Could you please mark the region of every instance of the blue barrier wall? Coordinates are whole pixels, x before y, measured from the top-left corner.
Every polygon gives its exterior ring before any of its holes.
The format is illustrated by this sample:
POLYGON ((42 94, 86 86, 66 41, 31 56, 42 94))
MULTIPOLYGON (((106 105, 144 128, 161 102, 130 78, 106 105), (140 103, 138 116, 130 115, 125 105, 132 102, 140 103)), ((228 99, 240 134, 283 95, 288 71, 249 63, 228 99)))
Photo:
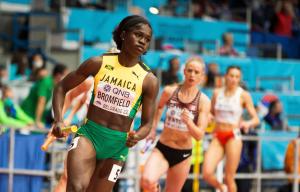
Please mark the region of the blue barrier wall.
MULTIPOLYGON (((79 9, 73 8, 71 9, 70 10, 70 14, 68 19, 67 28, 70 29, 79 29, 83 30, 84 34, 84 40, 86 41, 97 42, 97 41, 104 42, 110 42, 112 38, 112 32, 121 19, 128 15, 127 13, 123 12, 117 14, 112 12, 95 10, 79 9)), ((69 39, 76 40, 76 38, 74 38, 70 33, 67 38, 69 39)))
MULTIPOLYGON (((290 60, 279 61, 272 59, 261 59, 239 58, 230 57, 214 56, 202 56, 206 63, 207 64, 213 62, 217 63, 219 65, 220 71, 223 75, 225 73, 226 69, 229 65, 236 65, 240 66, 243 73, 243 79, 249 89, 255 89, 256 85, 256 77, 269 77, 273 76, 280 77, 294 77, 295 83, 295 89, 300 91, 300 76, 297 74, 300 74, 300 61, 296 61, 290 60)), ((156 52, 148 51, 147 55, 143 56, 145 62, 153 69, 160 67, 165 71, 168 67, 168 60, 175 55, 171 53, 161 52, 156 52)), ((284 89, 284 87, 288 86, 288 82, 272 81, 265 81, 261 83, 260 88, 264 90, 272 90, 276 89, 279 90, 284 89)), ((178 55, 182 64, 183 64, 190 55, 186 53, 178 55)))
MULTIPOLYGON (((45 170, 45 153, 40 150, 40 146, 42 145, 45 136, 40 134, 34 135, 22 135, 17 133, 15 137, 15 147, 14 152, 15 158, 14 165, 15 168, 24 169, 45 170)), ((42 191, 43 185, 43 177, 38 176, 14 175, 14 181, 13 192, 38 192, 42 191)), ((9 133, 6 133, 0 136, 0 168, 8 168, 9 150, 9 133)), ((8 191, 8 175, 4 174, 0 174, 0 191, 3 192, 8 191)))
POLYGON ((2 2, 12 3, 23 4, 31 4, 32 2, 32 0, 2 0, 2 2))
MULTIPOLYGON (((244 51, 246 46, 250 41, 248 32, 249 28, 246 24, 242 23, 215 21, 208 22, 195 19, 180 18, 152 15, 147 15, 148 18, 153 28, 154 36, 157 38, 168 38, 169 43, 173 43, 179 48, 183 47, 184 40, 192 40, 196 41, 205 40, 221 40, 222 33, 229 31, 233 32, 235 36, 235 42, 241 46, 236 48, 244 51)), ((91 10, 72 8, 74 9, 70 9, 70 13, 67 25, 67 29, 82 29, 84 32, 84 40, 94 42, 100 41, 103 42, 110 42, 112 37, 111 33, 116 26, 128 13, 124 12, 112 12, 95 10, 91 10)), ((70 35, 68 35, 67 39, 75 39, 70 35)))

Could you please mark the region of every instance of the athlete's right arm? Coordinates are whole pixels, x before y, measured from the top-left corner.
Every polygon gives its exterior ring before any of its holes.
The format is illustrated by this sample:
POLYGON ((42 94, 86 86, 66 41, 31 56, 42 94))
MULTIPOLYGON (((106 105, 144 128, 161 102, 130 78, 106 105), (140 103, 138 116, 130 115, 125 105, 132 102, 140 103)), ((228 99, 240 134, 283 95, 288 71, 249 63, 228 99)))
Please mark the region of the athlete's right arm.
POLYGON ((166 86, 163 91, 158 102, 157 106, 155 110, 153 122, 153 127, 152 125, 151 131, 148 137, 147 136, 147 140, 151 140, 153 141, 155 140, 156 132, 157 127, 162 115, 163 111, 164 111, 164 107, 174 91, 175 87, 173 86, 166 86))
POLYGON ((57 137, 61 137, 63 136, 60 129, 63 125, 64 127, 63 120, 62 112, 65 96, 68 91, 72 89, 81 83, 87 78, 92 75, 93 76, 95 76, 99 70, 101 66, 102 62, 102 57, 94 57, 89 59, 84 62, 74 71, 70 73, 61 81, 55 86, 53 94, 52 107, 53 105, 54 119, 53 129, 52 131, 53 135, 57 137))
POLYGON ((214 115, 214 110, 216 102, 216 100, 218 93, 218 89, 215 89, 213 92, 213 94, 211 100, 211 113, 214 117, 215 113, 214 115))

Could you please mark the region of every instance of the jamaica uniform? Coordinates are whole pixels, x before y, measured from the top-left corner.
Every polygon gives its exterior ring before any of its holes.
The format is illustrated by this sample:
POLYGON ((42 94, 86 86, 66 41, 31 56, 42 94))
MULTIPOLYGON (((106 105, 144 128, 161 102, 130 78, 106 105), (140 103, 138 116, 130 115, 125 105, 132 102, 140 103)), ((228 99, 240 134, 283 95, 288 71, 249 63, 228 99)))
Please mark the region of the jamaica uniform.
MULTIPOLYGON (((104 110, 133 119, 135 116, 141 104, 142 98, 142 87, 144 79, 150 70, 144 63, 138 63, 131 67, 123 67, 118 61, 118 54, 108 54, 103 56, 102 66, 94 78, 94 88, 91 100, 91 104, 104 110)), ((110 158, 118 160, 125 161, 128 153, 128 147, 125 145, 127 137, 127 133, 110 129, 89 120, 78 131, 78 135, 82 135, 91 140, 95 148, 97 154, 96 155, 97 159, 105 159, 110 158)))

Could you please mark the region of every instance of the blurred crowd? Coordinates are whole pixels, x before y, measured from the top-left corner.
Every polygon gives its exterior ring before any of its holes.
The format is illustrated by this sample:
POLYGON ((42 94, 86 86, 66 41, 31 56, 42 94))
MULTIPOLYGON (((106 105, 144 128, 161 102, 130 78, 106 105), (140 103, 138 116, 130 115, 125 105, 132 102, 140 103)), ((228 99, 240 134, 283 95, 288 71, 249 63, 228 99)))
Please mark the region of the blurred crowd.
MULTIPOLYGON (((250 0, 252 1, 240 0, 194 0, 193 3, 193 16, 196 18, 200 18, 204 20, 225 20, 240 21, 247 22, 247 9, 251 10, 251 16, 252 31, 269 32, 279 35, 289 37, 293 36, 293 32, 296 33, 299 31, 300 23, 300 5, 298 0, 250 0)), ((178 0, 169 0, 168 6, 174 7, 174 14, 176 17, 176 4, 178 4, 178 0)))
MULTIPOLYGON (((160 10, 160 14, 165 15, 184 17, 190 16, 204 20, 219 20, 236 21, 247 22, 247 10, 251 10, 251 19, 252 31, 269 32, 279 35, 290 37, 294 35, 299 35, 300 25, 300 5, 299 0, 252 0, 248 1, 244 0, 192 0, 192 5, 189 4, 189 1, 179 0, 167 0, 165 4, 157 8, 160 10)), ((93 9, 110 10, 114 8, 110 1, 104 0, 99 1, 83 0, 66 0, 65 2, 67 7, 73 7, 93 9)), ((51 0, 50 4, 53 10, 58 10, 61 2, 56 0, 51 0)), ((144 11, 141 8, 132 5, 132 11, 140 13, 144 11)))
POLYGON ((3 65, 0 66, 0 93, 1 97, 0 104, 0 122, 2 125, 16 128, 32 127, 34 126, 41 129, 47 127, 52 123, 51 106, 52 91, 56 83, 60 81, 65 76, 68 71, 65 65, 58 63, 53 67, 52 72, 46 67, 46 63, 43 57, 39 52, 29 56, 23 52, 16 52, 12 58, 12 62, 8 67, 3 65))

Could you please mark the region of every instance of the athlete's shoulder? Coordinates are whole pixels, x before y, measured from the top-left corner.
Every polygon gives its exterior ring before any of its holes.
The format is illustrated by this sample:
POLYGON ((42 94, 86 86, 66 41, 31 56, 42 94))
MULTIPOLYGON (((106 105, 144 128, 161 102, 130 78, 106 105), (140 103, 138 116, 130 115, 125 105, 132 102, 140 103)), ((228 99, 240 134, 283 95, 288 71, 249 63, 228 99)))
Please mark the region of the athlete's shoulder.
POLYGON ((208 103, 211 101, 210 99, 205 93, 201 92, 201 94, 200 101, 208 103))
POLYGON ((163 92, 169 95, 173 94, 175 91, 180 85, 178 84, 171 84, 173 85, 168 85, 164 87, 163 92))
POLYGON ((251 95, 247 90, 243 89, 241 91, 241 96, 246 99, 252 98, 251 97, 251 95))
POLYGON ((143 62, 141 61, 139 61, 138 64, 143 70, 147 72, 151 72, 151 71, 150 67, 143 62))
POLYGON ((96 73, 100 70, 102 63, 102 57, 100 56, 94 56, 96 57, 92 57, 86 60, 81 64, 77 70, 77 71, 81 73, 85 73, 87 76, 92 75, 92 76, 96 75, 96 73))
POLYGON ((96 56, 88 58, 85 62, 92 63, 100 63, 98 62, 102 63, 103 58, 102 55, 98 55, 100 56, 96 56))
POLYGON ((156 76, 151 72, 149 73, 147 73, 143 81, 143 91, 144 89, 149 91, 150 92, 157 92, 159 89, 159 82, 156 76))

